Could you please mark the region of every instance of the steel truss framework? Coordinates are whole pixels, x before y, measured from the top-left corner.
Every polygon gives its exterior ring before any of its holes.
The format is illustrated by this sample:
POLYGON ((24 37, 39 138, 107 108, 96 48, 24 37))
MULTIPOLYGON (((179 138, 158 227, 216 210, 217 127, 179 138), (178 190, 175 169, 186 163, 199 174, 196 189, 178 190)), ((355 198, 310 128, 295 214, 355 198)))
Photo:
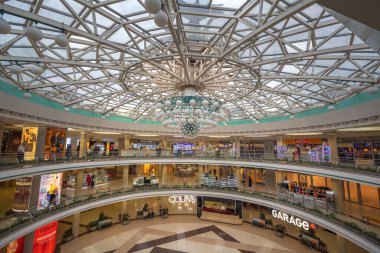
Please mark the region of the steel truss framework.
POLYGON ((0 5, 4 13, 3 18, 13 25, 11 33, 0 37, 0 75, 25 90, 29 90, 67 106, 89 110, 104 114, 111 113, 126 115, 138 120, 150 117, 147 112, 156 102, 181 93, 180 86, 189 82, 199 84, 201 96, 219 99, 232 110, 232 119, 253 118, 259 119, 266 116, 290 114, 323 104, 333 104, 355 94, 350 87, 360 85, 363 90, 376 81, 380 73, 380 56, 321 7, 311 0, 163 0, 165 10, 169 16, 169 25, 162 29, 154 25, 153 17, 147 13, 141 0, 10 0, 0 5), (32 25, 39 27, 45 35, 41 41, 35 42, 24 36, 25 28, 32 25), (54 41, 54 36, 63 32, 69 37, 69 47, 61 48, 54 41), (8 67, 15 64, 23 66, 23 74, 12 75, 8 67), (43 75, 36 76, 30 71, 35 64, 44 68, 43 75))

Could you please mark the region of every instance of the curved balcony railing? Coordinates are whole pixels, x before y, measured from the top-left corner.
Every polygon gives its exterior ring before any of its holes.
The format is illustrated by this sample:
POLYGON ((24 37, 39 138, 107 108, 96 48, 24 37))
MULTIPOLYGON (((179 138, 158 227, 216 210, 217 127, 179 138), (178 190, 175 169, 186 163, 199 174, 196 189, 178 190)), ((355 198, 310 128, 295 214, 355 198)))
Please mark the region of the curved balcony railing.
MULTIPOLYGON (((332 208, 321 208, 314 204, 312 205, 301 202, 297 197, 290 195, 284 195, 277 191, 263 190, 252 190, 197 186, 161 186, 153 187, 131 188, 120 187, 116 188, 110 188, 98 191, 90 194, 73 197, 68 197, 62 200, 60 204, 51 206, 41 210, 37 210, 37 208, 33 208, 28 211, 5 217, 0 220, 0 241, 14 233, 21 229, 29 226, 48 217, 62 213, 70 209, 74 209, 81 206, 115 197, 132 195, 138 193, 149 193, 154 194, 155 191, 172 193, 180 194, 187 191, 198 192, 201 194, 205 192, 210 192, 210 194, 214 194, 218 193, 227 195, 232 193, 236 196, 245 197, 246 200, 252 198, 251 202, 255 203, 254 199, 260 199, 294 208, 302 213, 308 213, 328 221, 328 223, 337 225, 341 229, 349 230, 359 237, 368 241, 378 249, 380 246, 380 239, 375 227, 370 226, 358 219, 346 214, 332 208)), ((95 208, 93 206, 87 209, 95 208)))
POLYGON ((325 158, 308 155, 300 155, 294 156, 291 154, 280 158, 271 153, 245 153, 241 156, 235 153, 218 151, 193 151, 189 153, 174 154, 168 151, 139 151, 131 150, 120 153, 112 152, 108 155, 102 155, 96 152, 79 157, 78 153, 72 153, 58 154, 54 153, 46 154, 35 154, 27 153, 23 155, 17 154, 4 154, 0 155, 0 169, 11 168, 29 167, 33 165, 39 165, 57 163, 74 163, 88 161, 127 159, 161 158, 188 159, 210 159, 221 160, 223 159, 241 161, 247 161, 264 162, 299 165, 305 165, 360 173, 376 175, 380 175, 380 160, 376 159, 364 159, 345 157, 347 158, 331 157, 325 158))

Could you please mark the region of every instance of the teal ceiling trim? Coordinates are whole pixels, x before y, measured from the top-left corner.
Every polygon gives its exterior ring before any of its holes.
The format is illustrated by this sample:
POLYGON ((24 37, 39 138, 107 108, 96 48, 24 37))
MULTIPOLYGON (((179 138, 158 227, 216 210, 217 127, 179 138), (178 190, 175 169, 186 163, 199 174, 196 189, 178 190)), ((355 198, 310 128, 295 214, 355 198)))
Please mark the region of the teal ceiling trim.
MULTIPOLYGON (((357 105, 376 99, 380 99, 380 91, 375 94, 370 94, 366 92, 361 93, 357 95, 350 97, 334 105, 336 110, 342 109, 353 106, 357 105)), ((34 93, 32 93, 32 97, 28 100, 39 105, 51 108, 58 110, 63 110, 64 106, 57 102, 48 99, 34 93)), ((5 81, 0 79, 0 90, 10 95, 23 99, 24 90, 20 90, 15 86, 5 81)), ((321 114, 328 112, 328 105, 321 108, 317 108, 306 110, 302 112, 296 113, 295 118, 301 118, 313 116, 321 114)), ((99 118, 101 119, 103 115, 101 114, 85 110, 77 109, 70 107, 69 113, 90 117, 99 118)), ((130 123, 135 121, 132 117, 117 115, 113 115, 106 118, 106 120, 111 120, 121 122, 125 122, 130 123)), ((260 123, 266 123, 279 121, 286 120, 290 118, 290 116, 274 116, 272 117, 267 117, 260 119, 260 123)), ((253 124, 256 122, 251 119, 242 119, 238 120, 231 120, 226 124, 231 126, 236 125, 253 124)), ((152 120, 145 119, 137 122, 140 124, 150 124, 159 125, 162 123, 152 120)), ((218 124, 221 126, 224 124, 218 124)))

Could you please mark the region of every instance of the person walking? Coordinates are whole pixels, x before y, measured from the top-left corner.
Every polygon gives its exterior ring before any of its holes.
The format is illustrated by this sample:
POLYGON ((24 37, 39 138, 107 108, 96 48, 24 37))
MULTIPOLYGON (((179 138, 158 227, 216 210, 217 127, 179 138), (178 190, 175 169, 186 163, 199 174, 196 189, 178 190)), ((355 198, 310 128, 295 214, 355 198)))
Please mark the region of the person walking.
POLYGON ((18 158, 17 156, 19 163, 22 163, 24 161, 25 149, 25 143, 21 143, 18 148, 18 158))

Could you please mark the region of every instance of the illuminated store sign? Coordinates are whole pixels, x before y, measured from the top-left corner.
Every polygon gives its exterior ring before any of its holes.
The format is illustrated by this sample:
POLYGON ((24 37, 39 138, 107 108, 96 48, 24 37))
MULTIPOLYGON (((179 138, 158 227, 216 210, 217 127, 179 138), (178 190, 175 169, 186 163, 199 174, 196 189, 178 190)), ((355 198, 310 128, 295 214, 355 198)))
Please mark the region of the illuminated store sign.
POLYGON ((192 195, 173 195, 169 197, 169 202, 173 204, 182 203, 195 203, 196 199, 196 197, 192 195))
POLYGON ((303 221, 299 218, 296 218, 291 215, 275 210, 272 210, 272 216, 288 223, 290 223, 300 228, 302 227, 305 230, 309 230, 309 224, 307 221, 303 221))
POLYGON ((58 225, 58 221, 55 221, 51 223, 42 227, 35 231, 33 247, 33 253, 53 253, 55 252, 56 240, 56 233, 58 225))

